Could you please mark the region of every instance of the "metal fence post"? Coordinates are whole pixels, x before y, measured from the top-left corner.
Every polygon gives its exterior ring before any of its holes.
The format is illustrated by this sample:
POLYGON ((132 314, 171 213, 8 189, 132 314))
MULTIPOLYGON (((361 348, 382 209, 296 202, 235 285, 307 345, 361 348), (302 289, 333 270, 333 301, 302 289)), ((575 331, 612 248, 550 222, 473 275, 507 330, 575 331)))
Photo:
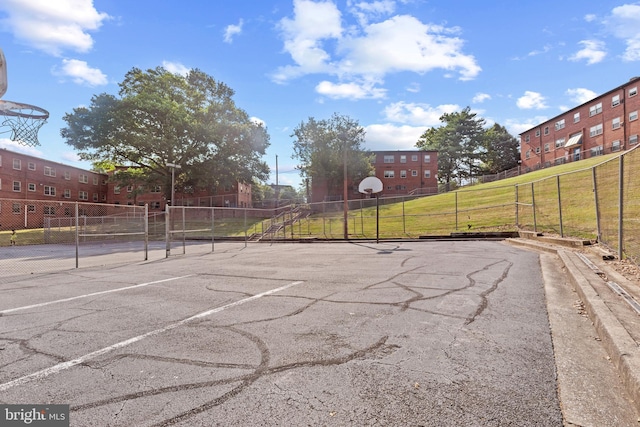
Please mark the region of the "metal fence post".
POLYGON ((149 237, 148 208, 148 204, 145 204, 144 207, 144 260, 147 261, 148 259, 148 247, 149 237))
POLYGON ((516 228, 519 228, 519 199, 518 184, 515 184, 515 222, 516 228))
POLYGON ((248 237, 247 232, 247 208, 243 209, 244 215, 244 226, 245 242, 244 246, 247 247, 247 241, 248 237))
POLYGON ((402 202, 402 209, 403 227, 403 233, 406 234, 406 229, 405 204, 405 198, 403 195, 402 202))
POLYGON ((599 206, 597 181, 596 174, 596 169, 595 165, 592 169, 592 180, 594 196, 597 231, 597 241, 602 243, 601 219, 599 206))
POLYGON ((458 231, 458 191, 454 192, 455 200, 455 230, 458 231))
POLYGON ((165 207, 165 229, 166 251, 166 257, 167 259, 170 255, 171 244, 170 243, 171 237, 170 216, 170 208, 168 204, 166 204, 165 207))
POLYGON ((623 246, 624 242, 623 220, 624 190, 624 154, 619 157, 619 206, 618 229, 618 236, 619 256, 619 260, 622 260, 624 255, 624 250, 623 246))
POLYGON ((212 248, 212 252, 214 252, 215 248, 215 236, 214 232, 215 226, 215 209, 213 206, 211 209, 211 230, 212 248))
POLYGON ((79 211, 78 202, 75 202, 75 225, 76 223, 75 232, 75 267, 79 269, 79 211))
POLYGON ((535 196, 534 183, 532 182, 531 184, 532 200, 533 220, 534 224, 534 232, 537 233, 537 224, 536 215, 535 196))
POLYGON ((558 200, 559 218, 560 236, 564 238, 563 227, 562 207, 561 198, 560 179, 560 175, 556 175, 557 187, 558 200))
POLYGON ((186 214, 185 207, 183 204, 182 209, 182 237, 183 255, 186 254, 186 214))

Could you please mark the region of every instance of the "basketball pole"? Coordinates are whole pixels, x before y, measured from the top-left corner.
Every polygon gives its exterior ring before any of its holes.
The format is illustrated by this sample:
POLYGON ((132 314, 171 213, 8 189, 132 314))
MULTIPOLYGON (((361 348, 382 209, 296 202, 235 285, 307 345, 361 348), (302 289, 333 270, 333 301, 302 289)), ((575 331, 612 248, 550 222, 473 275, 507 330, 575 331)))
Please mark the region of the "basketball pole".
POLYGON ((343 174, 343 194, 344 216, 344 239, 348 241, 348 196, 347 173, 347 143, 343 137, 344 142, 343 157, 344 157, 343 161, 344 165, 343 164, 344 169, 343 174))

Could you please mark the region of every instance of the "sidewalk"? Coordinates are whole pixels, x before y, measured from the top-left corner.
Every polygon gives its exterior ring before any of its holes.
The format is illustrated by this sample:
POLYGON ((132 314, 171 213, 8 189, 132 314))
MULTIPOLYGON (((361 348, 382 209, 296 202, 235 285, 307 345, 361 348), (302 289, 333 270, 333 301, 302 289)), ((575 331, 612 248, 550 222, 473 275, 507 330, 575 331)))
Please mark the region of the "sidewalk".
POLYGON ((640 305, 640 283, 626 279, 604 260, 602 250, 592 246, 585 246, 583 241, 539 236, 529 234, 524 238, 506 240, 511 244, 558 255, 574 288, 580 298, 602 344, 615 367, 629 396, 633 401, 636 410, 640 413, 640 313, 636 311, 640 305), (623 295, 619 294, 622 289, 623 295))

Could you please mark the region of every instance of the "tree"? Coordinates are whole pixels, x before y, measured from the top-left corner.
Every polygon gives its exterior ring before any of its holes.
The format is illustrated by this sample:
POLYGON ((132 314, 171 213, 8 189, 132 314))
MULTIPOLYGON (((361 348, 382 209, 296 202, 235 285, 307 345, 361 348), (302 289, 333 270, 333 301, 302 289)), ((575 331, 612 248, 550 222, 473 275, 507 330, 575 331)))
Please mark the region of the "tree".
POLYGON ((430 128, 421 135, 415 146, 421 149, 438 151, 438 180, 446 185, 447 190, 450 189, 452 180, 462 182, 479 172, 482 157, 484 153, 484 119, 476 117, 476 113, 470 113, 471 108, 467 107, 460 112, 446 113, 439 119, 445 125, 435 128, 430 128))
POLYGON ((326 182, 329 194, 337 195, 342 193, 344 178, 344 163, 346 154, 348 181, 353 183, 358 182, 372 172, 371 154, 363 148, 365 132, 358 122, 350 117, 334 113, 329 120, 320 120, 310 117, 307 122, 300 123, 291 136, 296 138, 293 144, 294 152, 292 158, 300 160, 299 168, 302 178, 326 182))
POLYGON ((486 130, 484 141, 485 155, 483 159, 482 170, 487 173, 494 174, 516 167, 520 159, 519 145, 519 141, 508 132, 506 128, 498 124, 494 124, 492 127, 486 130))
MULTIPOLYGON (((202 188, 214 192, 220 185, 231 185, 238 181, 249 183, 255 179, 266 180, 269 168, 261 158, 269 144, 269 136, 263 126, 252 121, 246 112, 236 106, 232 98, 234 93, 231 88, 195 68, 185 76, 174 74, 160 67, 145 71, 135 68, 128 72, 120 86, 119 97, 104 93, 93 96, 89 107, 79 107, 62 117, 68 125, 60 131, 65 142, 78 150, 80 159, 106 162, 139 168, 144 172, 138 177, 148 183, 161 183, 166 199, 171 197, 171 168, 167 164, 181 165, 181 169, 175 169, 177 188, 202 188)), ((121 178, 131 179, 127 174, 121 174, 121 178)))

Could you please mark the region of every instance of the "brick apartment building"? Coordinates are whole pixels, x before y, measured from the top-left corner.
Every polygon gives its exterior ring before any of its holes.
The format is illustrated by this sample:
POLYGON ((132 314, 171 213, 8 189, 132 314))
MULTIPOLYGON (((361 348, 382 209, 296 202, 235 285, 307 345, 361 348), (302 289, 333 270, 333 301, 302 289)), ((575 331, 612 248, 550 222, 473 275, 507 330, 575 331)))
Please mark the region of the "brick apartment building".
MULTIPOLYGON (((158 186, 133 198, 133 187, 121 188, 109 180, 109 175, 79 168, 0 148, 0 230, 16 227, 41 227, 45 217, 61 217, 74 215, 70 206, 59 202, 76 202, 130 205, 149 206, 149 212, 159 212, 165 209, 166 201, 163 195, 162 187, 158 186)), ((238 183, 221 189, 214 194, 200 191, 176 193, 176 205, 199 206, 251 207, 251 184, 238 183)))
MULTIPOLYGON (((438 164, 437 151, 428 151, 408 150, 406 151, 372 151, 373 157, 374 176, 378 177, 383 182, 383 190, 380 196, 397 196, 411 194, 437 194, 437 176, 438 164)), ((311 202, 319 202, 331 200, 343 200, 342 189, 330 191, 322 179, 312 179, 311 202)), ((358 191, 358 183, 348 183, 349 188, 348 198, 353 199, 364 197, 358 191)))
POLYGON ((640 85, 640 77, 634 77, 628 82, 530 129, 520 134, 521 160, 523 171, 527 172, 551 166, 633 148, 637 144, 640 131, 640 123, 638 116, 640 109, 640 97, 637 92, 640 85))

